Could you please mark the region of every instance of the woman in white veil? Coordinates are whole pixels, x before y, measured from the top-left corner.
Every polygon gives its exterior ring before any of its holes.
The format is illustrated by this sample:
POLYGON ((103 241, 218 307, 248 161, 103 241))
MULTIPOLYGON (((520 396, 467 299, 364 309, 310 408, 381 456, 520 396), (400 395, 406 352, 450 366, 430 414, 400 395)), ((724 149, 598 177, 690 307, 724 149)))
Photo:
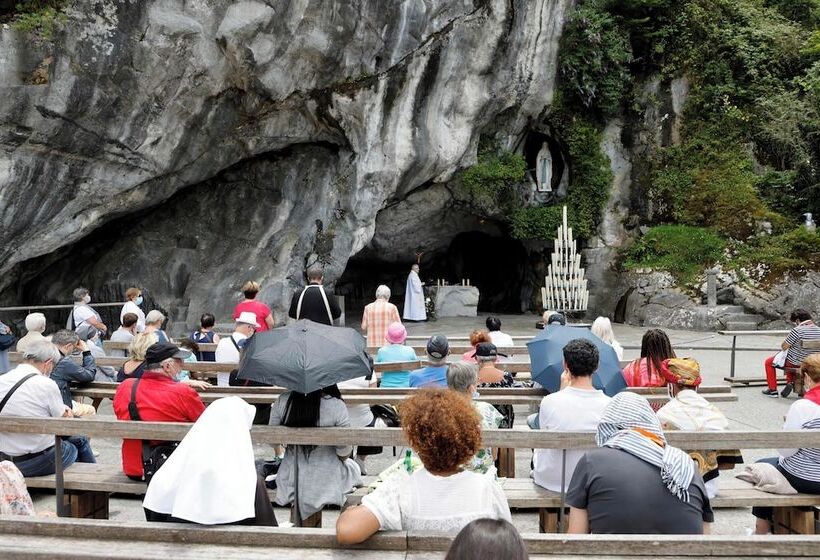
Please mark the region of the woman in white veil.
POLYGON ((143 504, 147 521, 190 522, 209 525, 222 524, 238 524, 276 526, 276 520, 264 483, 257 474, 250 432, 256 409, 238 397, 228 397, 215 401, 207 408, 175 450, 154 476, 149 484, 143 504))

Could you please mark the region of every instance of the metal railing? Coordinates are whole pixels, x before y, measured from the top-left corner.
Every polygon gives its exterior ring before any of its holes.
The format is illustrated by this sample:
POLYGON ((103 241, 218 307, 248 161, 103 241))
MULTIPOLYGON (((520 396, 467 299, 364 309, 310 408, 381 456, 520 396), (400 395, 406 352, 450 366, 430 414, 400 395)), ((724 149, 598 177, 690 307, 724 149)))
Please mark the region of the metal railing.
MULTIPOLYGON (((9 311, 21 311, 42 310, 71 309, 76 306, 73 304, 61 304, 59 305, 38 305, 22 306, 0 307, 0 312, 9 311)), ((108 307, 123 306, 126 302, 110 302, 106 303, 94 303, 91 307, 108 307)))

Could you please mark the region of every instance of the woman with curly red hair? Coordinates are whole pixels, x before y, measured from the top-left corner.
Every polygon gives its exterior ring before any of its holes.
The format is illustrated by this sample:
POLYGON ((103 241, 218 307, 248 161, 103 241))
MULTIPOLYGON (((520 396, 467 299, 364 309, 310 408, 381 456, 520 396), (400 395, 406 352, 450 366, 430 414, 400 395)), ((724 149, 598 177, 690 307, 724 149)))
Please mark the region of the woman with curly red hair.
POLYGON ((469 402, 455 392, 437 388, 420 390, 403 403, 400 410, 403 430, 410 445, 425 466, 409 475, 406 469, 400 469, 364 498, 361 506, 349 508, 339 517, 336 528, 338 541, 343 544, 354 544, 362 542, 379 530, 395 530, 456 533, 473 520, 483 518, 511 520, 508 503, 502 489, 492 477, 465 470, 461 467, 474 456, 481 446, 480 418, 469 402))

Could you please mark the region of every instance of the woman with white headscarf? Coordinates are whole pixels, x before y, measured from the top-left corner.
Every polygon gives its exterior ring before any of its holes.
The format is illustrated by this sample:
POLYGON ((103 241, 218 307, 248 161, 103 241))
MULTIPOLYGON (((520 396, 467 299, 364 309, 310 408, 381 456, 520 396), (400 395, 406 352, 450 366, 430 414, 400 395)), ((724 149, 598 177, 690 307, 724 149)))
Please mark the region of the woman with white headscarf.
POLYGON ((277 522, 263 482, 256 472, 250 431, 256 409, 238 397, 227 397, 213 402, 200 417, 176 449, 152 478, 143 503, 147 521, 189 522, 208 525, 225 524, 276 526, 277 522))
POLYGON ((622 392, 615 396, 606 407, 598 426, 596 439, 599 448, 586 453, 579 462, 573 474, 566 500, 570 508, 569 533, 583 533, 700 534, 709 532, 709 525, 714 519, 706 489, 694 462, 686 452, 667 444, 659 422, 646 399, 634 393, 622 392))

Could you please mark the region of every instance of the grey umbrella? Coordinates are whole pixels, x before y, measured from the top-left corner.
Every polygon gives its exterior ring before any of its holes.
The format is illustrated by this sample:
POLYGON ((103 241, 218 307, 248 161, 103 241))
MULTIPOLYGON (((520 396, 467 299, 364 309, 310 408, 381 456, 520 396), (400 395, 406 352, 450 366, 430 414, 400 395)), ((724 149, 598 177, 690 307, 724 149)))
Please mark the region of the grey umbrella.
MULTIPOLYGON (((366 352, 366 343, 363 337, 353 329, 326 325, 307 320, 301 320, 283 327, 255 334, 244 349, 236 379, 254 381, 270 385, 282 387, 305 394, 320 390, 346 380, 370 375, 372 367, 366 352)), ((297 455, 294 459, 294 474, 293 521, 296 526, 302 525, 299 503, 299 464, 297 455)), ((299 446, 294 446, 294 452, 298 454, 299 446)))
POLYGON ((326 325, 307 320, 300 320, 287 326, 255 334, 244 349, 237 376, 238 380, 248 380, 285 388, 305 394, 319 390, 350 379, 370 375, 371 367, 366 351, 366 343, 362 335, 353 329, 326 325))

